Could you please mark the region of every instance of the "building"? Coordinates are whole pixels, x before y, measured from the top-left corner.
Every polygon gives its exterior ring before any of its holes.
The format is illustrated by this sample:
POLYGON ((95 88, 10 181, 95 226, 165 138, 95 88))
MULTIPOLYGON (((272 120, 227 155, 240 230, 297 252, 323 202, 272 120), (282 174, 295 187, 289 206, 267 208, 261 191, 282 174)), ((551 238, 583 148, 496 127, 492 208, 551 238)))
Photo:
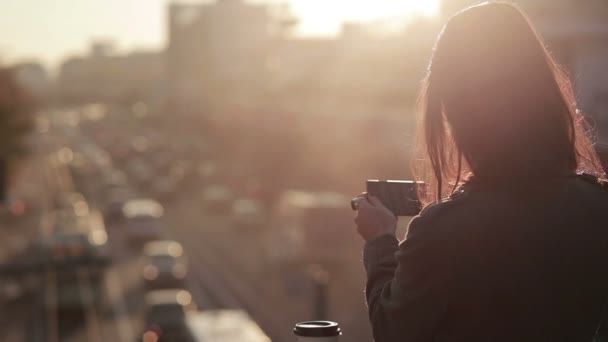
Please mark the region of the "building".
MULTIPOLYGON (((377 25, 345 24, 339 38, 297 38, 285 34, 294 23, 287 10, 279 11, 267 5, 258 5, 239 0, 220 0, 215 2, 191 5, 172 3, 168 13, 169 43, 167 48, 168 104, 172 111, 194 114, 201 113, 235 112, 240 108, 259 108, 270 105, 273 111, 290 112, 321 113, 370 112, 377 108, 378 102, 389 102, 403 94, 404 80, 394 77, 408 71, 408 67, 400 64, 411 64, 411 53, 399 34, 387 35, 377 32, 377 25)), ((404 81, 417 88, 412 93, 416 92, 422 74, 416 74, 417 79, 404 81)), ((407 80, 409 75, 402 75, 407 80)))
MULTIPOLYGON (((409 35, 382 36, 370 34, 365 25, 345 25, 342 35, 334 39, 298 39, 283 35, 280 29, 283 18, 276 16, 268 6, 251 4, 241 0, 219 0, 215 2, 194 5, 172 4, 169 8, 169 43, 167 50, 168 99, 172 109, 187 112, 213 112, 217 106, 244 108, 255 107, 265 101, 271 101, 276 108, 284 106, 290 110, 295 108, 303 112, 371 111, 381 106, 403 107, 405 100, 412 102, 424 72, 433 38, 438 29, 434 23, 418 25, 409 35)), ((608 113, 608 102, 604 84, 608 84, 608 69, 605 65, 608 27, 607 3, 597 0, 578 1, 570 0, 520 0, 516 2, 526 11, 547 41, 550 49, 573 74, 581 108, 595 118, 602 135, 608 137, 608 113)), ((464 0, 443 0, 441 10, 443 19, 464 8, 480 1, 464 0)))
POLYGON ((268 59, 280 40, 277 29, 279 23, 267 6, 247 3, 240 0, 219 0, 214 2, 192 5, 173 3, 169 6, 168 17, 169 39, 167 50, 167 59, 169 88, 168 92, 170 104, 174 110, 185 111, 207 108, 230 102, 235 106, 249 105, 258 97, 263 95, 265 82, 268 76, 268 59))
POLYGON ((23 88, 34 98, 37 100, 46 100, 50 94, 51 88, 51 81, 47 72, 41 64, 33 62, 24 62, 12 66, 16 81, 23 88))
POLYGON ((131 103, 156 99, 163 90, 165 66, 164 53, 155 51, 137 51, 124 55, 114 53, 112 47, 107 44, 93 43, 89 55, 70 58, 61 65, 56 86, 56 95, 61 101, 76 103, 98 102, 100 101, 112 103, 131 103))

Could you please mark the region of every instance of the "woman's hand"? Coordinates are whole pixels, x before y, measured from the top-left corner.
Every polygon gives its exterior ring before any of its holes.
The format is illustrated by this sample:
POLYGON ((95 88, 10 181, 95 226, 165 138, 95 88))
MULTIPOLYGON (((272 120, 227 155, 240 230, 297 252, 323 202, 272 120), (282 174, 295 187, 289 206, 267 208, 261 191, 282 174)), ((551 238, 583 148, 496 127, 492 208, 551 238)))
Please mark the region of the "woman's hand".
POLYGON ((382 204, 378 198, 370 195, 368 195, 366 199, 359 200, 357 213, 354 220, 357 226, 358 233, 362 236, 365 241, 370 241, 384 235, 395 235, 396 232, 397 218, 393 213, 382 204))

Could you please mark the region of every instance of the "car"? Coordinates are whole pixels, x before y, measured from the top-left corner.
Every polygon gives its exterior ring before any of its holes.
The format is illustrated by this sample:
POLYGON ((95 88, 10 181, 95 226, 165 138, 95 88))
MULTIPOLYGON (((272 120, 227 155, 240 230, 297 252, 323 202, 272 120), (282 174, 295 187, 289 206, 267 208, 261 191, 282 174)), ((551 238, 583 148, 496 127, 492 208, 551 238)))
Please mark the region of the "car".
POLYGON ((124 187, 128 184, 128 179, 125 173, 119 170, 110 167, 105 170, 102 176, 101 182, 103 186, 103 191, 107 191, 114 188, 119 188, 124 187))
POLYGON ((151 185, 152 191, 155 197, 162 200, 166 200, 170 198, 174 194, 176 190, 176 181, 171 178, 167 176, 159 176, 151 185))
POLYGON ((124 186, 122 187, 116 187, 108 190, 105 196, 103 206, 103 210, 104 218, 108 221, 116 221, 124 218, 122 209, 127 202, 135 197, 134 193, 129 187, 124 186))
POLYGON ((186 317, 188 313, 196 310, 191 294, 187 291, 182 289, 162 289, 148 292, 145 297, 144 331, 142 335, 145 342, 147 336, 152 336, 154 341, 183 341, 187 340, 188 332, 186 325, 186 317))
POLYGON ((79 152, 75 152, 73 157, 69 164, 69 168, 72 180, 74 184, 75 188, 80 189, 84 194, 88 195, 93 192, 88 190, 91 186, 87 180, 98 177, 98 170, 92 162, 83 154, 79 152))
POLYGON ((99 213, 93 212, 91 215, 85 218, 73 216, 72 217, 59 215, 54 230, 48 235, 42 238, 41 242, 46 254, 52 259, 60 259, 79 258, 83 257, 105 259, 109 258, 108 241, 108 236, 99 213))
POLYGON ((30 206, 33 201, 27 201, 23 199, 11 198, 5 199, 5 207, 0 207, 0 223, 4 224, 8 227, 14 226, 20 223, 19 222, 32 216, 30 206))
POLYGON ((232 206, 232 222, 235 228, 245 231, 257 231, 265 228, 267 225, 265 218, 264 207, 261 201, 255 199, 245 198, 242 198, 235 200, 232 206))
POLYGON ((48 250, 54 259, 75 258, 89 256, 96 254, 97 251, 93 243, 98 244, 101 242, 105 243, 104 239, 107 240, 107 236, 100 240, 96 237, 89 241, 89 235, 86 231, 80 230, 65 230, 63 231, 57 231, 46 241, 48 250))
POLYGON ((131 245, 141 245, 147 242, 160 239, 162 233, 161 222, 161 218, 164 212, 163 206, 159 203, 150 199, 134 199, 124 203, 122 210, 124 216, 127 221, 127 239, 131 245))
POLYGON ((145 160, 141 157, 134 157, 136 158, 130 159, 126 167, 127 172, 129 176, 129 179, 136 183, 136 185, 143 187, 150 184, 154 179, 154 175, 152 166, 145 160))
POLYGON ((197 185, 195 177, 194 178, 195 173, 194 164, 192 160, 184 159, 173 162, 169 170, 169 177, 177 184, 181 184, 187 187, 197 185))
POLYGON ((55 207, 61 210, 63 209, 72 211, 76 216, 83 217, 88 215, 90 211, 89 205, 81 193, 68 191, 58 193, 55 199, 55 207))
POLYGON ((39 255, 44 262, 51 262, 56 266, 57 292, 57 309, 63 311, 71 311, 92 305, 100 308, 104 302, 104 271, 110 261, 110 255, 107 242, 108 236, 101 222, 95 222, 100 218, 100 214, 94 214, 87 218, 73 217, 71 222, 64 222, 56 227, 60 227, 41 239, 37 247, 41 249, 39 255), (83 292, 83 288, 87 288, 87 292, 83 292))
POLYGON ((181 244, 175 241, 169 240, 159 240, 146 243, 143 248, 143 264, 142 273, 144 281, 144 286, 146 290, 169 288, 181 288, 185 286, 185 279, 187 272, 187 261, 181 244))
POLYGON ((203 190, 202 197, 204 204, 206 209, 212 212, 220 214, 226 214, 230 213, 231 208, 233 199, 233 195, 232 191, 228 188, 224 186, 220 185, 210 185, 203 190))

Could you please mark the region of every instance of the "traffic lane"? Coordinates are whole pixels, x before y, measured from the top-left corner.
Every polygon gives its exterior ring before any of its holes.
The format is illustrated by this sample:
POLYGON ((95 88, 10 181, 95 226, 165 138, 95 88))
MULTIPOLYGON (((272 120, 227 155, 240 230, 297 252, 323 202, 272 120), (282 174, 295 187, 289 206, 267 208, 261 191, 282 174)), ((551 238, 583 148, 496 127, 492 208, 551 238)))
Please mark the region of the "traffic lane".
POLYGON ((116 333, 120 336, 120 340, 134 341, 143 329, 143 301, 144 297, 143 284, 141 276, 141 253, 139 249, 134 249, 128 242, 126 220, 113 220, 106 225, 111 249, 112 263, 105 278, 108 307, 105 314, 112 318, 108 322, 113 323, 116 333))
POLYGON ((90 342, 111 341, 119 341, 124 340, 119 333, 118 325, 114 316, 104 311, 110 307, 110 297, 107 289, 103 289, 106 285, 106 278, 100 279, 101 284, 96 284, 95 278, 86 267, 73 270, 76 281, 74 289, 71 283, 59 284, 56 272, 50 272, 46 281, 45 298, 42 309, 45 313, 45 321, 44 326, 47 334, 51 340, 71 342, 84 341, 90 342), (68 291, 76 291, 83 303, 93 303, 95 287, 102 286, 104 299, 100 305, 91 304, 87 305, 83 304, 76 306, 67 302, 59 303, 60 298, 67 300, 66 293, 60 294, 60 287, 68 285, 68 291))
MULTIPOLYGON (((48 199, 52 178, 46 176, 49 168, 45 154, 35 152, 35 157, 28 161, 25 168, 20 176, 21 181, 30 186, 35 186, 37 193, 34 200, 25 203, 26 206, 21 208, 23 215, 4 215, 0 233, 0 251, 2 251, 2 262, 22 262, 31 249, 29 247, 41 237, 41 228, 45 228, 45 215, 48 211, 48 199)), ((46 304, 43 298, 45 282, 40 279, 41 274, 27 275, 16 282, 10 283, 5 280, 0 284, 1 290, 3 310, 0 314, 0 320, 3 327, 2 331, 4 335, 0 340, 9 341, 39 340, 46 335, 46 304)), ((19 193, 19 184, 17 184, 17 197, 19 193)), ((18 208, 11 208, 13 211, 18 208)))
POLYGON ((103 333, 103 341, 135 341, 137 334, 136 328, 139 326, 138 319, 135 314, 135 310, 130 310, 125 299, 124 289, 118 273, 116 269, 111 269, 106 273, 105 284, 107 299, 111 311, 103 313, 107 318, 102 320, 100 328, 103 333))
POLYGON ((209 265, 207 258, 200 256, 201 248, 205 248, 206 243, 200 244, 199 238, 189 233, 189 229, 179 229, 176 227, 186 224, 183 219, 185 216, 187 222, 190 215, 182 216, 184 213, 180 209, 174 210, 175 206, 166 209, 166 214, 163 219, 163 224, 165 228, 164 234, 164 238, 179 241, 183 246, 188 263, 188 272, 186 281, 187 289, 193 296, 195 302, 200 310, 225 309, 237 309, 241 308, 241 304, 228 289, 218 270, 209 265))
MULTIPOLYGON (((122 292, 122 296, 115 296, 123 300, 111 300, 113 312, 119 332, 123 337, 133 335, 138 338, 145 328, 143 320, 145 308, 144 298, 146 291, 143 285, 142 269, 143 265, 142 258, 142 243, 130 243, 129 236, 128 219, 113 220, 108 226, 110 242, 113 248, 112 256, 116 259, 108 277, 108 288, 115 288, 110 292, 122 292)), ((185 289, 191 293, 198 307, 202 309, 213 309, 226 307, 219 304, 223 301, 210 295, 216 291, 209 289, 208 272, 200 273, 195 273, 187 275, 185 282, 185 289), (198 276, 204 274, 204 284, 198 276)), ((171 230, 165 228, 162 239, 180 240, 171 230)), ((165 227, 172 226, 175 222, 165 219, 163 221, 165 227)))
MULTIPOLYGON (((134 340, 133 326, 137 320, 131 313, 126 307, 122 282, 126 282, 128 287, 131 280, 128 276, 136 273, 136 268, 120 245, 114 245, 112 240, 110 245, 114 262, 108 270, 102 284, 105 297, 102 307, 89 306, 71 312, 63 310, 59 311, 47 308, 47 320, 56 326, 52 327, 61 340, 72 341, 93 341, 97 340, 128 341, 134 340)), ((57 162, 55 153, 59 148, 68 147, 75 151, 79 150, 74 148, 87 140, 86 136, 82 134, 76 134, 70 137, 53 137, 53 141, 46 148, 52 153, 48 156, 45 155, 42 176, 47 193, 72 190, 82 191, 99 181, 98 179, 83 179, 84 184, 77 183, 84 188, 75 188, 76 184, 72 180, 71 169, 64 163, 57 162)), ((92 285, 85 269, 78 278, 79 290, 84 293, 90 293, 92 285)), ((52 232, 52 227, 41 226, 42 230, 48 233, 52 232)), ((89 197, 89 204, 95 204, 89 197)), ((135 289, 130 292, 136 293, 140 290, 135 289)), ((49 208, 49 202, 45 205, 49 208)))
POLYGON ((9 202, 0 209, 0 262, 3 262, 12 255, 17 255, 23 252, 30 242, 38 238, 40 221, 43 213, 48 205, 49 191, 49 180, 47 176, 48 169, 47 155, 42 151, 32 151, 32 156, 21 164, 17 177, 13 180, 9 194, 9 202))
MULTIPOLYGON (((32 309, 36 304, 34 296, 23 297, 16 300, 4 303, 0 315, 0 324, 3 328, 0 331, 0 341, 24 341, 27 339, 28 323, 34 311, 32 309)), ((33 328, 37 330, 37 334, 41 334, 41 327, 32 325, 31 324, 30 329, 33 328)), ((32 330, 32 336, 34 333, 32 330)))

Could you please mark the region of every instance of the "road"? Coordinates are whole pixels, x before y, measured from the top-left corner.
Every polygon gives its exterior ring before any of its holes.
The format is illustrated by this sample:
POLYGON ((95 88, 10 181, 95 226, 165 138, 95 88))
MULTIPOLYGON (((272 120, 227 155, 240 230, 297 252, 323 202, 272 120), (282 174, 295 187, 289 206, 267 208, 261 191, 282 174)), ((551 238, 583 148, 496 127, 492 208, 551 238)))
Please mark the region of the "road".
MULTIPOLYGON (((282 247, 267 245, 263 232, 244 230, 236 227, 227 213, 206 211, 201 198, 202 187, 194 186, 184 190, 176 190, 169 199, 163 201, 165 208, 163 237, 182 242, 189 261, 190 268, 186 283, 199 309, 237 308, 246 310, 274 342, 293 341, 292 328, 295 322, 321 318, 315 316, 314 299, 315 295, 308 269, 301 265, 287 269, 280 267, 268 258, 269 249, 282 247)), ((40 286, 36 294, 5 305, 0 315, 0 324, 7 328, 0 331, 0 341, 76 342, 81 341, 135 341, 143 331, 144 295, 141 273, 141 253, 127 244, 126 220, 106 221, 112 262, 106 273, 102 286, 106 297, 101 307, 87 307, 68 314, 55 310, 57 274, 41 274, 36 281, 40 286)), ((339 322, 344 332, 343 339, 353 342, 372 341, 363 295, 365 277, 358 252, 354 252, 351 258, 336 267, 326 269, 329 275, 328 318, 339 322)), ((96 146, 95 142, 74 127, 67 136, 62 127, 55 135, 55 142, 39 153, 24 179, 35 179, 33 186, 38 189, 42 214, 49 211, 48 194, 72 189, 86 193, 95 188, 101 179, 93 177, 86 179, 83 189, 75 188, 68 169, 53 162, 49 156, 66 146, 76 150, 83 146, 96 146)), ((13 226, 0 232, 0 248, 4 242, 8 247, 15 248, 51 230, 43 215, 29 217, 22 225, 26 228, 13 226)), ((118 169, 130 176, 128 182, 137 192, 138 196, 150 196, 150 191, 126 169, 118 169)), ((84 269, 79 276, 80 289, 86 292, 90 278, 84 269)), ((95 192, 89 204, 94 207, 98 205, 95 192)), ((361 251, 360 246, 355 246, 354 251, 361 251)))
MULTIPOLYGON (((305 275, 305 270, 300 269, 294 270, 293 279, 300 284, 294 289, 289 286, 290 278, 285 276, 284 270, 278 269, 268 262, 261 234, 257 232, 239 231, 231 223, 228 216, 206 212, 196 195, 180 199, 168 207, 166 220, 172 224, 169 231, 173 232, 173 237, 182 242, 191 260, 191 273, 207 292, 224 296, 223 300, 231 305, 238 305, 248 311, 257 322, 274 341, 289 341, 293 340, 292 329, 294 323, 319 318, 314 316, 314 293, 309 279, 305 275)), ((330 278, 329 293, 329 319, 339 321, 345 333, 344 338, 350 341, 372 341, 363 295, 363 286, 365 280, 358 254, 353 256, 351 260, 336 269, 328 269, 330 278)))

